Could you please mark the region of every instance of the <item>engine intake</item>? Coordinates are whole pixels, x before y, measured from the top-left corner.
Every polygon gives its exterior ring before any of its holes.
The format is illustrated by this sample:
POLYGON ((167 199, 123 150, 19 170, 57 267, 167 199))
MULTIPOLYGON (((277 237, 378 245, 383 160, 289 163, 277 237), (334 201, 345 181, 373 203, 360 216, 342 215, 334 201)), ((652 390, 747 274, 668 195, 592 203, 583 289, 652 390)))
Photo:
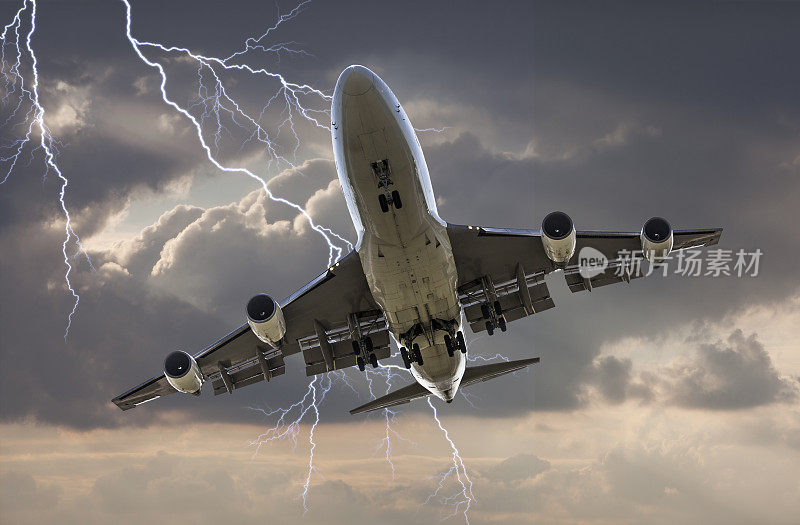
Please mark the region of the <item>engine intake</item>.
POLYGON ((673 246, 673 230, 669 223, 664 219, 660 217, 654 217, 647 220, 644 224, 640 235, 643 254, 651 263, 658 263, 669 254, 673 246))
POLYGON ((203 375, 194 357, 183 351, 176 351, 167 355, 164 364, 164 370, 166 378, 170 385, 180 392, 194 394, 199 394, 201 388, 204 381, 203 375))
POLYGON ((542 222, 541 230, 542 234, 541 238, 545 253, 549 259, 558 265, 565 265, 574 254, 576 243, 576 235, 572 219, 566 213, 559 211, 554 211, 547 215, 542 222))
POLYGON ((280 307, 274 299, 266 294, 258 294, 249 300, 246 307, 247 322, 259 340, 276 348, 279 346, 279 342, 286 333, 286 326, 284 316, 280 307))

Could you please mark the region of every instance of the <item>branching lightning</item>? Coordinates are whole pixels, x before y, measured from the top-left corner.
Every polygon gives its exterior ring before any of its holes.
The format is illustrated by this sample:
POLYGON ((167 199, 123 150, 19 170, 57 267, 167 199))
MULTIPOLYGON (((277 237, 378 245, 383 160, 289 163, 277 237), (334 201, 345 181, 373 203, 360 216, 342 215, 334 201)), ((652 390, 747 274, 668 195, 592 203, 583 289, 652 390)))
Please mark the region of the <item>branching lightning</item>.
MULTIPOLYGON (((375 452, 377 453, 383 450, 385 459, 390 466, 392 474, 392 480, 395 480, 396 473, 395 466, 392 460, 392 438, 409 443, 416 447, 416 443, 402 436, 392 425, 396 425, 397 421, 396 418, 399 412, 388 408, 381 411, 384 418, 385 430, 384 435, 375 447, 375 452)), ((378 369, 366 369, 366 375, 367 383, 370 396, 374 398, 378 397, 373 389, 373 380, 378 377, 382 378, 385 382, 386 387, 384 393, 388 394, 392 387, 392 381, 408 371, 398 365, 379 363, 378 369)), ((397 357, 397 353, 393 353, 391 357, 397 357)))
MULTIPOLYGON (((302 206, 272 193, 265 178, 244 167, 229 165, 220 155, 220 148, 226 137, 232 137, 234 128, 247 136, 239 150, 256 142, 267 155, 267 169, 297 168, 294 164, 300 143, 296 122, 299 118, 327 131, 331 96, 309 85, 291 82, 278 73, 249 65, 243 60, 253 52, 269 53, 280 60, 281 54, 309 55, 292 41, 270 44, 265 41, 280 25, 297 17, 311 1, 305 0, 283 15, 261 35, 247 38, 242 48, 225 57, 207 56, 182 47, 141 40, 135 37, 132 30, 132 7, 129 0, 121 0, 125 8, 125 36, 139 59, 158 73, 160 94, 163 102, 183 117, 193 128, 208 161, 220 171, 245 175, 256 180, 270 200, 289 206, 306 219, 312 229, 324 239, 328 247, 328 266, 333 265, 352 246, 350 242, 327 227, 317 224, 302 206), (225 74, 241 73, 276 82, 279 86, 257 115, 249 113, 231 96, 225 74), (167 94, 168 76, 163 63, 154 56, 159 54, 189 60, 197 65, 197 96, 190 104, 182 105, 167 94), (273 134, 262 123, 264 116, 273 105, 282 105, 282 118, 273 134), (282 133, 290 138, 291 146, 288 153, 277 142, 282 133), (323 103, 326 107, 316 107, 304 102, 308 97, 323 103)), ((29 164, 40 150, 44 157, 44 177, 53 172, 61 182, 59 200, 65 221, 62 252, 66 268, 65 283, 75 302, 68 316, 64 336, 66 340, 80 299, 70 280, 72 269, 68 249, 73 246, 91 262, 73 228, 65 197, 69 181, 56 162, 60 146, 45 123, 45 110, 40 101, 38 61, 32 43, 36 27, 37 4, 35 0, 24 0, 23 5, 2 31, 2 79, 4 93, 0 102, 9 108, 9 115, 0 126, 14 132, 21 127, 25 134, 0 146, 0 161, 4 171, 0 184, 7 181, 16 167, 27 157, 29 164)), ((274 409, 256 409, 266 417, 275 418, 274 425, 251 442, 255 456, 263 445, 284 439, 296 446, 301 435, 303 420, 310 419, 308 465, 301 496, 304 511, 309 511, 308 501, 313 475, 318 472, 314 464, 315 432, 320 420, 320 408, 336 380, 356 392, 344 371, 336 371, 312 378, 304 395, 289 407, 274 409)), ((452 451, 452 466, 440 476, 436 489, 424 503, 437 500, 454 508, 447 518, 462 514, 469 524, 468 512, 475 501, 471 481, 459 451, 439 417, 432 399, 427 400, 438 428, 442 432, 452 451), (453 496, 443 496, 448 479, 454 479, 460 488, 453 496)), ((392 440, 405 440, 396 429, 396 411, 384 409, 385 433, 376 446, 376 452, 382 451, 395 477, 395 466, 392 460, 392 440)), ((370 395, 376 398, 374 379, 385 380, 387 394, 395 379, 407 371, 399 366, 382 364, 376 369, 368 370, 365 375, 370 395)), ((499 354, 493 357, 477 356, 467 358, 471 360, 507 359, 499 354)), ((442 133, 445 129, 425 128, 416 131, 442 133)))
POLYGON ((282 16, 276 24, 259 37, 247 39, 244 48, 225 58, 211 57, 193 52, 186 48, 139 40, 132 33, 132 9, 129 0, 122 0, 126 9, 126 36, 138 57, 146 64, 159 72, 161 96, 164 102, 186 118, 192 125, 210 163, 221 171, 246 175, 259 183, 266 194, 271 200, 287 205, 303 215, 313 230, 323 237, 329 248, 328 267, 336 262, 343 254, 343 248, 333 240, 352 248, 351 243, 328 228, 317 224, 303 207, 286 199, 276 196, 270 191, 266 179, 246 168, 226 165, 215 156, 223 133, 229 133, 222 119, 226 114, 231 123, 243 129, 249 129, 249 140, 258 142, 264 147, 269 159, 267 167, 284 166, 295 169, 294 157, 290 158, 283 154, 274 137, 261 125, 261 117, 276 100, 282 99, 285 105, 286 118, 278 127, 278 133, 287 128, 294 138, 293 156, 301 144, 293 120, 298 116, 325 130, 327 126, 318 120, 324 116, 329 117, 329 110, 306 107, 302 102, 303 96, 315 96, 329 103, 332 97, 306 84, 299 84, 288 81, 281 74, 241 63, 234 60, 255 49, 277 53, 291 49, 288 44, 267 47, 261 44, 264 38, 282 23, 297 16, 307 2, 303 2, 288 14, 282 16), (143 49, 149 49, 190 58, 198 64, 198 102, 188 108, 182 106, 168 96, 167 89, 168 76, 162 64, 147 57, 143 49), (269 99, 258 117, 251 116, 231 97, 221 76, 222 71, 237 71, 277 81, 280 86, 274 95, 269 99), (209 119, 214 123, 213 138, 214 148, 207 142, 203 126, 209 119), (189 110, 202 107, 201 115, 197 118, 189 110), (206 85, 206 75, 210 76, 211 86, 206 85))
POLYGON ((465 522, 469 525, 469 517, 468 512, 475 500, 472 488, 472 483, 458 449, 440 420, 435 406, 431 397, 426 400, 432 410, 434 419, 451 447, 453 465, 439 477, 439 482, 435 490, 426 500, 423 504, 424 505, 437 498, 444 505, 452 505, 453 512, 442 519, 444 520, 457 516, 460 512, 464 515, 465 522), (446 484, 447 480, 453 476, 461 490, 450 496, 444 496, 440 495, 446 484))
POLYGON ((67 252, 70 245, 76 246, 78 254, 83 253, 91 267, 92 264, 72 226, 71 218, 65 202, 65 197, 69 181, 56 162, 60 146, 45 122, 45 110, 40 101, 38 61, 32 42, 36 27, 37 4, 35 0, 25 0, 9 24, 5 25, 0 39, 2 43, 0 50, 2 61, 3 91, 2 104, 10 106, 10 113, 1 126, 8 129, 11 137, 19 127, 27 128, 23 136, 0 145, 0 163, 5 165, 5 173, 0 185, 8 180, 20 159, 27 150, 30 164, 38 151, 44 152, 44 167, 43 180, 52 172, 60 179, 61 183, 58 199, 64 216, 65 237, 62 246, 62 254, 66 269, 64 277, 66 286, 75 301, 67 318, 64 336, 66 342, 80 299, 70 280, 70 275, 73 269, 67 252), (30 66, 28 72, 23 71, 26 65, 30 66), (31 78, 26 86, 26 76, 31 78), (24 26, 29 26, 25 33, 24 26))
MULTIPOLYGON (((473 492, 473 486, 462 457, 458 449, 438 415, 437 409, 433 403, 433 398, 429 397, 427 401, 432 410, 434 419, 451 448, 452 458, 452 465, 433 479, 437 480, 435 488, 422 505, 426 505, 432 501, 438 501, 444 506, 452 506, 452 512, 441 519, 446 520, 463 513, 465 523, 469 524, 469 511, 476 499, 473 492), (455 493, 445 496, 449 480, 453 480, 456 487, 455 493)), ((483 336, 480 336, 465 342, 468 350, 466 356, 467 362, 487 362, 497 360, 510 361, 507 357, 499 353, 492 355, 473 354, 468 349, 483 336)), ((461 389, 459 391, 464 399, 472 408, 476 408, 471 399, 477 397, 461 389)))
POLYGON ((255 447, 254 458, 263 445, 283 440, 289 440, 296 448, 298 437, 301 431, 301 423, 309 412, 314 419, 309 431, 309 456, 307 472, 303 485, 303 491, 301 495, 304 514, 308 511, 308 498, 312 475, 316 470, 314 466, 314 453, 316 446, 314 439, 314 433, 320 419, 320 406, 333 385, 333 377, 345 375, 340 372, 333 372, 319 377, 314 377, 309 384, 305 395, 297 402, 287 407, 270 410, 249 407, 260 412, 266 417, 277 417, 275 424, 251 442, 251 446, 255 447))

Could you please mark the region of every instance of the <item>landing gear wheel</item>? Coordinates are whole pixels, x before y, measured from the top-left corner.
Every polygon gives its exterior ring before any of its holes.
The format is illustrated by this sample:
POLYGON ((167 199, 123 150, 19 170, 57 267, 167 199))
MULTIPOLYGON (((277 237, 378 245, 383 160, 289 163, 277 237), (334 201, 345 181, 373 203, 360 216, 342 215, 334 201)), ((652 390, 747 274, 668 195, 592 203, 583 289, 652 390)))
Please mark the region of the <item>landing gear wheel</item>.
POLYGON ((365 363, 363 358, 359 356, 356 361, 358 367, 361 372, 365 371, 365 363))
POLYGON ((361 351, 358 341, 354 340, 352 342, 353 351, 354 355, 360 355, 361 351))
POLYGON ((485 319, 491 319, 491 315, 488 304, 483 303, 485 304, 481 304, 481 308, 480 306, 482 317, 485 319))
POLYGON ((364 340, 366 352, 370 355, 372 353, 374 349, 372 340, 370 337, 366 337, 364 340))
POLYGON ((401 209, 402 207, 402 202, 398 191, 396 190, 395 190, 391 192, 392 202, 396 209, 401 209))
POLYGON ((422 366, 423 364, 423 359, 418 344, 413 344, 412 350, 414 358, 418 365, 422 366))
POLYGON ((507 326, 505 318, 501 316, 501 317, 498 318, 498 325, 500 329, 502 332, 506 332, 507 328, 507 326))
POLYGON ((502 315, 503 313, 502 308, 499 301, 494 301, 494 308, 495 312, 498 317, 502 315))
POLYGON ((408 352, 405 347, 401 347, 400 350, 401 356, 403 360, 404 365, 406 369, 410 369, 411 367, 411 360, 409 356, 408 352))
POLYGON ((379 194, 378 198, 380 206, 381 209, 383 213, 387 213, 389 210, 389 206, 388 201, 385 195, 383 194, 379 194))
POLYGON ((490 321, 486 321, 485 325, 488 335, 491 336, 494 334, 494 326, 492 322, 490 321))
POLYGON ((446 348, 448 354, 450 358, 454 357, 454 347, 453 342, 450 336, 446 334, 444 337, 444 341, 446 348))
POLYGON ((456 343, 462 354, 466 354, 467 350, 467 349, 462 331, 458 331, 456 335, 456 343))
POLYGON ((370 353, 369 355, 369 359, 370 363, 373 368, 377 368, 378 367, 378 363, 376 355, 374 353, 370 353))

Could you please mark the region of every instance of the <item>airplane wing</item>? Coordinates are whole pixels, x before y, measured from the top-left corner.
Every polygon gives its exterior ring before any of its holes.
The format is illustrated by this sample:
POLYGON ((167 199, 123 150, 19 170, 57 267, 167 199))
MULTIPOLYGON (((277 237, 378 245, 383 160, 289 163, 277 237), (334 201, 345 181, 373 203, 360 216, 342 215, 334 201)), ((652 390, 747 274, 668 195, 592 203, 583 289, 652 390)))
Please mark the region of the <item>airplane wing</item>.
MULTIPOLYGON (((332 267, 279 303, 284 315, 287 330, 280 347, 276 349, 260 341, 246 323, 194 355, 206 381, 211 381, 215 396, 285 373, 284 357, 303 351, 308 376, 355 365, 356 360, 351 341, 351 326, 348 322, 349 313, 360 326, 362 335, 371 337, 377 360, 388 358, 390 354, 387 324, 369 290, 357 252, 351 252, 332 267)), ((126 410, 148 401, 176 392, 162 373, 111 400, 122 409, 126 410)))
MULTIPOLYGON (((538 357, 513 361, 501 362, 466 368, 461 383, 461 388, 520 370, 532 364, 540 362, 538 357)), ((432 393, 417 382, 397 390, 351 410, 350 414, 357 414, 387 408, 398 405, 408 403, 413 400, 430 396, 432 393)))
MULTIPOLYGON (((459 277, 459 297, 473 332, 486 330, 485 308, 495 300, 499 301, 505 320, 509 322, 555 307, 544 279, 546 274, 556 269, 543 250, 540 230, 532 230, 467 226, 448 224, 447 229, 459 277)), ((577 292, 623 281, 628 282, 642 274, 620 267, 629 263, 631 253, 641 250, 640 232, 576 231, 576 246, 574 254, 564 269, 564 275, 571 292, 577 292), (605 271, 587 280, 580 275, 577 263, 578 255, 583 247, 591 247, 602 253, 610 262, 605 271)), ((674 230, 673 250, 718 244, 722 229, 674 230)))

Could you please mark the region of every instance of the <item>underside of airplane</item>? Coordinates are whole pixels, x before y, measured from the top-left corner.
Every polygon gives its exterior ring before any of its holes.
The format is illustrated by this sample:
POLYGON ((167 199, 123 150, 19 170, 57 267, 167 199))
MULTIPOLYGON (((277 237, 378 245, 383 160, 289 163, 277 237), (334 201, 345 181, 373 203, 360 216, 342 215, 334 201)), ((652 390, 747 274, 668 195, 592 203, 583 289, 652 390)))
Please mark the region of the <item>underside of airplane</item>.
POLYGON ((209 382, 216 396, 285 374, 286 357, 302 352, 307 377, 351 367, 376 367, 392 356, 391 339, 399 345, 399 356, 416 382, 349 411, 353 414, 381 409, 432 395, 450 403, 459 389, 524 368, 539 361, 538 357, 468 367, 463 324, 468 324, 472 333, 506 331, 510 323, 554 307, 544 277, 559 270, 573 293, 640 278, 641 270, 631 263, 631 254, 639 252, 653 265, 658 265, 671 251, 718 244, 722 229, 674 230, 664 218, 652 217, 637 231, 578 231, 568 215, 559 211, 548 214, 538 230, 454 225, 440 219, 424 155, 407 115, 387 85, 369 69, 352 65, 341 73, 333 95, 331 132, 337 171, 358 237, 354 250, 280 303, 267 294, 257 294, 246 304, 246 323, 196 354, 177 351, 166 356, 163 373, 112 399, 123 411, 175 392, 199 395, 204 384, 209 382), (590 252, 603 262, 586 273, 579 254, 590 252))

